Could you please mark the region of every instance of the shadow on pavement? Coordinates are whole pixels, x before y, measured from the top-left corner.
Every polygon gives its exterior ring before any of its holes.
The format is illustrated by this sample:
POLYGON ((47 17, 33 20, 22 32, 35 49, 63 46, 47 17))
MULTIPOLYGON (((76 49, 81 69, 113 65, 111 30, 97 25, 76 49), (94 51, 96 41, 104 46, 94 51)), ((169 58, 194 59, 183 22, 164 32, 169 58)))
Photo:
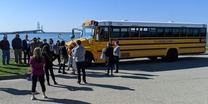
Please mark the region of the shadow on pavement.
POLYGON ((88 87, 82 87, 82 85, 78 85, 77 83, 77 87, 73 86, 66 85, 60 84, 56 86, 54 86, 52 87, 63 88, 68 89, 70 91, 93 91, 93 89, 88 87), (78 86, 79 86, 79 87, 78 88, 78 86))
POLYGON ((87 86, 94 86, 98 87, 107 88, 118 90, 124 90, 135 91, 135 89, 132 89, 128 87, 126 87, 114 85, 101 84, 89 83, 88 82, 87 86))
POLYGON ((64 74, 55 74, 55 77, 67 79, 77 79, 77 75, 64 74))
POLYGON ((9 93, 13 95, 31 95, 31 90, 20 90, 12 88, 0 88, 0 91, 3 91, 9 93))
POLYGON ((90 103, 76 100, 66 99, 50 98, 45 99, 47 100, 38 99, 36 100, 40 101, 52 103, 65 104, 90 104, 90 103))
MULTIPOLYGON (((152 79, 154 78, 149 78, 144 75, 140 74, 136 74, 124 73, 127 75, 118 75, 114 74, 113 76, 109 75, 109 76, 105 74, 107 73, 95 72, 89 72, 88 70, 87 75, 87 77, 102 78, 108 78, 113 77, 111 78, 116 77, 126 78, 137 79, 152 79), (136 75, 137 76, 132 76, 132 75, 136 75)), ((155 76, 157 75, 153 75, 151 76, 155 76)))
MULTIPOLYGON (((129 70, 127 71, 135 70, 151 72, 165 71, 176 70, 192 69, 193 68, 207 67, 208 65, 208 58, 204 57, 182 57, 177 60, 178 61, 172 62, 165 62, 161 60, 153 60, 155 61, 149 60, 138 60, 130 61, 120 62, 120 67, 121 71, 124 70, 129 70)), ((107 68, 104 66, 93 64, 93 66, 88 68, 90 69, 88 70, 104 70, 107 68)))
POLYGON ((155 76, 159 76, 160 75, 147 74, 143 74, 131 73, 124 72, 120 72, 118 73, 125 74, 136 75, 143 76, 147 76, 151 77, 155 76))

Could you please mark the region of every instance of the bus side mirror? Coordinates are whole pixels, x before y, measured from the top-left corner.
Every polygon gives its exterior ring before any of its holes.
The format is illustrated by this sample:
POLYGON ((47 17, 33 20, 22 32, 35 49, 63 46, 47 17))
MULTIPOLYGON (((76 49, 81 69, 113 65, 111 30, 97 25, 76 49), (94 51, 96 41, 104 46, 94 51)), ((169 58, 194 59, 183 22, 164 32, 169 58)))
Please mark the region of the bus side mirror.
POLYGON ((72 35, 71 33, 70 38, 71 40, 75 37, 74 32, 75 29, 72 29, 72 35))

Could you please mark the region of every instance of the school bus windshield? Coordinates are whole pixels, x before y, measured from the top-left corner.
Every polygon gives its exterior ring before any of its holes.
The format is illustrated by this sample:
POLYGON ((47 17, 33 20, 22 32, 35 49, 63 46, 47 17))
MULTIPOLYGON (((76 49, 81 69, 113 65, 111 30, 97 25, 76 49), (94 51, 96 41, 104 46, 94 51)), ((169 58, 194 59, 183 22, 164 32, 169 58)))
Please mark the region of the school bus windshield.
POLYGON ((90 39, 93 38, 94 32, 94 26, 83 26, 82 29, 83 34, 82 32, 82 38, 90 39))

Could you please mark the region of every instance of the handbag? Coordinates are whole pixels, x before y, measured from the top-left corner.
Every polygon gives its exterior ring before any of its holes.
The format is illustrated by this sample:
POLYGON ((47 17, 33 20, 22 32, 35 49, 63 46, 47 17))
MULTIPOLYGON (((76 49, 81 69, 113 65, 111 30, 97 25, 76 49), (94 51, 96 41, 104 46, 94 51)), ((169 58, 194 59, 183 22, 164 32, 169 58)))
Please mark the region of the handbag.
POLYGON ((105 54, 103 52, 100 57, 100 59, 105 60, 105 54))

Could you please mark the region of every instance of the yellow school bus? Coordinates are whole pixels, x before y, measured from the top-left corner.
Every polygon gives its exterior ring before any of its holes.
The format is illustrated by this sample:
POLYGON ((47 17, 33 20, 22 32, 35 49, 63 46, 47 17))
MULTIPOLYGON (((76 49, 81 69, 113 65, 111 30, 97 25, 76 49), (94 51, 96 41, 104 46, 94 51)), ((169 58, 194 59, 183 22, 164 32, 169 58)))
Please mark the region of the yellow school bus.
MULTIPOLYGON (((131 21, 123 20, 119 21, 99 20, 100 21, 94 20, 88 20, 82 24, 82 29, 73 29, 72 32, 73 35, 75 30, 81 30, 81 36, 73 41, 75 41, 78 39, 82 41, 82 45, 86 48, 86 66, 90 65, 93 61, 96 63, 100 63, 105 62, 100 59, 102 49, 106 47, 107 42, 119 41, 120 45, 120 52, 121 50, 120 58, 123 59, 132 58, 147 57, 150 59, 157 59, 160 57, 167 61, 175 61, 178 57, 178 55, 204 53, 206 50, 206 40, 207 24, 195 24, 179 23, 169 22, 165 23, 143 22, 131 21)), ((65 44, 70 45, 72 41, 65 44)))

